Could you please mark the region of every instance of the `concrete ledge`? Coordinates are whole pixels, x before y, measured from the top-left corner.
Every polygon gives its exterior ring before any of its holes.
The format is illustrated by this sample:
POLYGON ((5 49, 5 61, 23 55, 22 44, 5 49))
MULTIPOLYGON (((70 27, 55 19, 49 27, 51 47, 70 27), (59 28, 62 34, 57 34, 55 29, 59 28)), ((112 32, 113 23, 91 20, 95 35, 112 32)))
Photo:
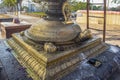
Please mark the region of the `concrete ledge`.
POLYGON ((13 20, 13 18, 0 18, 0 22, 12 22, 13 20))

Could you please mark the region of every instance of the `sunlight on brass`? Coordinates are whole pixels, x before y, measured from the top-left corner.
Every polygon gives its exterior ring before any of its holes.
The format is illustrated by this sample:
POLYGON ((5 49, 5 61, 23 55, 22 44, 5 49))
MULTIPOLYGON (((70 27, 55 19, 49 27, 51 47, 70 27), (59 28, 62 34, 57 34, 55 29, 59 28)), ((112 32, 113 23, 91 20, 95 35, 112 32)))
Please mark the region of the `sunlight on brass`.
POLYGON ((95 56, 101 53, 107 49, 108 48, 106 44, 102 42, 100 38, 97 38, 93 37, 90 31, 91 30, 88 30, 82 31, 79 25, 78 25, 68 21, 71 21, 68 16, 65 15, 70 13, 64 13, 66 6, 68 10, 68 5, 66 5, 66 1, 67 0, 48 0, 48 8, 47 17, 43 19, 41 19, 35 24, 31 26, 32 27, 28 29, 19 33, 12 34, 12 38, 7 40, 7 42, 12 49, 14 50, 13 55, 15 56, 22 66, 24 66, 29 75, 34 79, 32 80, 59 80, 63 77, 75 70, 81 61, 84 60, 83 55, 87 58, 95 56))

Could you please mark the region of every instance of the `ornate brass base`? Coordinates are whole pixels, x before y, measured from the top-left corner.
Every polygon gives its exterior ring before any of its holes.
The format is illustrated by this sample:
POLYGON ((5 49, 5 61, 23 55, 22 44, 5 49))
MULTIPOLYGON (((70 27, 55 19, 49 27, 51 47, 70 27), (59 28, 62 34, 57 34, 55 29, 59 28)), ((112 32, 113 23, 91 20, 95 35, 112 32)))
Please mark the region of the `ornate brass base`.
POLYGON ((32 46, 25 42, 24 41, 20 34, 12 34, 13 38, 7 40, 8 43, 10 47, 14 50, 13 54, 21 64, 22 65, 26 68, 26 70, 33 79, 34 80, 58 80, 62 78, 64 76, 70 73, 70 72, 75 70, 81 61, 87 58, 89 58, 99 54, 106 50, 108 47, 105 43, 101 42, 101 39, 99 38, 95 38, 88 40, 84 42, 80 45, 77 47, 76 47, 73 49, 62 51, 57 51, 54 53, 50 53, 43 51, 38 51, 32 47, 32 46))

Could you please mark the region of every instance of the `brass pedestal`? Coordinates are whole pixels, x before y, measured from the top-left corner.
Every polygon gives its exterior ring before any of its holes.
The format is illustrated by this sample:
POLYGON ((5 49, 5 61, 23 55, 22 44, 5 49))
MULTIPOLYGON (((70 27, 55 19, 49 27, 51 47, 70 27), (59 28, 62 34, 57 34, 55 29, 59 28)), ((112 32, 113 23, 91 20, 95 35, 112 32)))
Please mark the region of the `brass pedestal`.
POLYGON ((29 74, 33 79, 34 80, 58 80, 62 78, 64 76, 75 70, 81 61, 87 58, 89 58, 99 54, 106 50, 108 48, 106 44, 102 42, 100 38, 93 38, 88 40, 84 42, 78 46, 77 46, 72 49, 67 50, 63 51, 57 51, 54 53, 49 53, 45 51, 38 51, 33 47, 28 44, 29 43, 24 42, 24 41, 20 34, 13 34, 11 39, 7 40, 7 41, 10 46, 14 51, 14 55, 17 59, 26 69, 29 74))

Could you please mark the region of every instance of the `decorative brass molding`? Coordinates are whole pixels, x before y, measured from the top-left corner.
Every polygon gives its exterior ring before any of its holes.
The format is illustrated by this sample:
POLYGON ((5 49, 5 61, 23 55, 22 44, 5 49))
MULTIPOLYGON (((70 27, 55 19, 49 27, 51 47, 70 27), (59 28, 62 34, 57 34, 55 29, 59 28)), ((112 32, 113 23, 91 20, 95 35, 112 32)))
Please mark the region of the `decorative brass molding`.
POLYGON ((11 39, 8 39, 7 42, 9 45, 13 50, 14 51, 13 54, 16 58, 21 64, 23 66, 27 69, 26 70, 33 79, 34 80, 60 80, 60 79, 76 69, 80 62, 87 58, 89 58, 97 55, 100 54, 108 48, 108 46, 104 43, 102 42, 100 38, 97 38, 93 37, 90 31, 91 30, 88 30, 82 31, 79 25, 73 23, 69 23, 70 19, 70 13, 68 8, 67 0, 48 0, 47 1, 51 3, 48 3, 48 11, 48 17, 41 19, 29 29, 24 31, 20 33, 13 34, 11 39))
MULTIPOLYGON (((31 77, 35 80, 54 80, 59 79, 68 74, 76 69, 80 62, 86 58, 92 57, 101 53, 107 49, 108 48, 106 44, 101 42, 101 39, 99 38, 94 38, 85 42, 84 42, 77 47, 71 50, 59 51, 55 51, 55 53, 50 54, 50 53, 43 50, 42 51, 38 51, 34 49, 35 48, 31 46, 23 40, 22 36, 19 35, 21 34, 12 34, 13 38, 8 40, 7 41, 10 46, 14 51, 14 55, 23 66, 27 68, 27 71, 31 77)), ((51 43, 50 44, 51 46, 51 43)))

